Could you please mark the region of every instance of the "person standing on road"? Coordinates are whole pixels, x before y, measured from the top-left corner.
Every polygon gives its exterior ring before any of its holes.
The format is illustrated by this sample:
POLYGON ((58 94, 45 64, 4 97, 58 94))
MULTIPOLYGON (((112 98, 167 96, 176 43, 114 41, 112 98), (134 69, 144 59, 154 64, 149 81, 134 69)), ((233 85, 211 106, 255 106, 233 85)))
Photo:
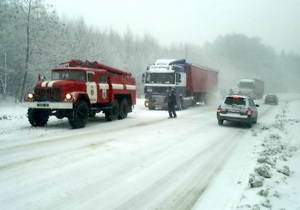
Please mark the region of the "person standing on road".
POLYGON ((173 87, 168 93, 167 99, 168 107, 169 118, 175 118, 177 117, 175 109, 176 101, 175 90, 173 87))

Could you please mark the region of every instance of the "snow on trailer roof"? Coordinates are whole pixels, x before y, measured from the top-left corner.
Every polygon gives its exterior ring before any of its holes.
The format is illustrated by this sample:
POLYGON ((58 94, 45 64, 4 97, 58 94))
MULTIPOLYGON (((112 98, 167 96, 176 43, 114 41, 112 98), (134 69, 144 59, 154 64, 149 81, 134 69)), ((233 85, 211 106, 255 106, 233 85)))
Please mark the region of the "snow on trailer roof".
POLYGON ((153 64, 156 65, 168 65, 172 62, 177 60, 175 59, 160 59, 156 60, 157 61, 153 64))
POLYGON ((189 64, 197 67, 203 69, 210 71, 219 72, 218 70, 204 66, 192 63, 189 63, 189 64))
POLYGON ((171 72, 172 69, 170 68, 171 66, 182 65, 191 65, 200 68, 204 70, 217 72, 219 71, 208 67, 207 67, 196 64, 191 63, 187 63, 185 59, 157 59, 155 63, 147 67, 150 68, 147 70, 151 70, 153 72, 171 72))
POLYGON ((157 59, 155 63, 149 66, 148 66, 147 70, 150 70, 151 72, 160 73, 171 73, 176 72, 172 69, 172 65, 181 64, 186 64, 185 59, 157 59))
POLYGON ((240 82, 253 82, 255 80, 253 79, 240 79, 240 82))
POLYGON ((167 65, 165 66, 180 64, 186 64, 186 60, 184 59, 158 59, 155 63, 154 65, 167 65))

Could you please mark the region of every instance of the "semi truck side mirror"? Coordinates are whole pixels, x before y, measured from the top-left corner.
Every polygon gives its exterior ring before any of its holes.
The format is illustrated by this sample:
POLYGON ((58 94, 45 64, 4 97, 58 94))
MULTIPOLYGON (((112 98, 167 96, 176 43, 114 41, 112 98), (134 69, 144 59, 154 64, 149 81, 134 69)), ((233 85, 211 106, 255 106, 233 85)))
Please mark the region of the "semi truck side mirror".
POLYGON ((181 83, 181 74, 177 73, 176 76, 176 83, 181 83))
POLYGON ((142 83, 145 83, 145 73, 143 73, 142 76, 142 83))

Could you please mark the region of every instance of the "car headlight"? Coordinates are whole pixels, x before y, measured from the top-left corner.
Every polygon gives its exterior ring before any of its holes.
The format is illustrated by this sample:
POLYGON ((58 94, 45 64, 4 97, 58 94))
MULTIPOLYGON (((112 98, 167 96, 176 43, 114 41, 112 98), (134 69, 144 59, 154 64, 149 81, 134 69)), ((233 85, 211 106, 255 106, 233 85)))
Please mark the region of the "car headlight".
POLYGON ((66 99, 68 100, 72 100, 73 97, 72 94, 68 94, 70 93, 66 94, 66 99))

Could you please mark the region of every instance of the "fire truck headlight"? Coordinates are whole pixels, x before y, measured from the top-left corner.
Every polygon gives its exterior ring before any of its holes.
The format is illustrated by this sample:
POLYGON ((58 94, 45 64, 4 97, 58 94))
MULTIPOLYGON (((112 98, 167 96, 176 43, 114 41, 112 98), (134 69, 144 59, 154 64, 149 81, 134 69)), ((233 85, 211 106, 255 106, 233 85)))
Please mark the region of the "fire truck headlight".
POLYGON ((33 93, 28 93, 27 98, 29 99, 33 99, 34 97, 33 93))
POLYGON ((66 94, 66 99, 68 100, 72 100, 72 98, 73 98, 71 94, 67 93, 69 94, 66 94))

